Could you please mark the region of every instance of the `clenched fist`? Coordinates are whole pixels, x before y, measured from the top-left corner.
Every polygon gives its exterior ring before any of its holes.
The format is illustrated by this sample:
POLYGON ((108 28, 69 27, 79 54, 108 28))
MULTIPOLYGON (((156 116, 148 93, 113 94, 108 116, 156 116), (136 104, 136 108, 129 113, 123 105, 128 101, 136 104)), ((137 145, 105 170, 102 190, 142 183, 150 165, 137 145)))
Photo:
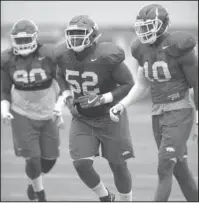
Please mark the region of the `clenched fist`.
POLYGON ((119 103, 117 104, 111 108, 110 109, 109 113, 111 120, 115 122, 119 122, 119 116, 123 113, 124 109, 124 106, 121 104, 119 103))

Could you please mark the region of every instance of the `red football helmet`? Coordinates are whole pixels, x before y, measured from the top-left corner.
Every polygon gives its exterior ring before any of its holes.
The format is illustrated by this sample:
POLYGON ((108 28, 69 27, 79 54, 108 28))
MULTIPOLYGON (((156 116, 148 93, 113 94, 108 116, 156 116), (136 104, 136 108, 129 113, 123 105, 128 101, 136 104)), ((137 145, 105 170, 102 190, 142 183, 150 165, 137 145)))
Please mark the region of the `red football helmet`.
POLYGON ((157 37, 158 37, 165 33, 169 25, 169 15, 166 9, 162 6, 158 4, 147 4, 141 8, 136 19, 136 21, 134 24, 136 34, 139 39, 142 43, 147 43, 152 44, 156 41, 157 37))
POLYGON ((19 20, 14 24, 12 28, 11 35, 13 49, 13 53, 16 55, 24 55, 22 56, 28 55, 33 52, 37 49, 37 42, 38 32, 38 28, 35 24, 35 23, 30 20, 22 19, 20 20, 19 20))
POLYGON ((77 16, 76 16, 70 21, 68 26, 65 30, 66 43, 69 50, 70 49, 71 49, 76 52, 80 52, 84 50, 87 47, 91 46, 101 35, 98 30, 98 26, 89 16, 85 15, 79 15, 77 16))

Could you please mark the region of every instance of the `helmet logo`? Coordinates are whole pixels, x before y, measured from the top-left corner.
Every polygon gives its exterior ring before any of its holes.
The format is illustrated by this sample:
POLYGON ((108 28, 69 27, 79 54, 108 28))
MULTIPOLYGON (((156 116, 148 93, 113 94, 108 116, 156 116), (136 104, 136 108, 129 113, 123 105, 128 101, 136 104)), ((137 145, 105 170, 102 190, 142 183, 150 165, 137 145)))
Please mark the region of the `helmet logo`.
POLYGON ((93 28, 97 30, 98 30, 98 26, 96 22, 94 20, 94 24, 93 28))
POLYGON ((27 33, 25 32, 19 32, 17 35, 17 37, 26 37, 27 33))
POLYGON ((158 8, 156 8, 156 17, 157 19, 159 15, 158 8))
POLYGON ((70 25, 70 28, 73 29, 78 29, 78 26, 76 25, 70 25))

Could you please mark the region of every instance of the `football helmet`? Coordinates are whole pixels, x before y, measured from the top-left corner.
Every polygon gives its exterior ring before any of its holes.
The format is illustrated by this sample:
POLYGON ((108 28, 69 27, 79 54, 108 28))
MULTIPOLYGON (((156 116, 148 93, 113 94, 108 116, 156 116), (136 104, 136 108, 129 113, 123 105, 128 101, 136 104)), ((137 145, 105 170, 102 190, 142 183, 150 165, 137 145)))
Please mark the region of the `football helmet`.
POLYGON ((38 45, 37 42, 38 32, 38 28, 35 24, 35 23, 30 20, 22 19, 20 20, 18 20, 13 26, 11 32, 11 38, 12 42, 13 52, 15 55, 20 55, 24 56, 28 55, 36 50, 38 45))
POLYGON ((138 38, 142 43, 147 43, 152 44, 156 41, 157 37, 158 37, 165 33, 169 25, 169 15, 166 9, 162 6, 158 4, 147 4, 141 8, 136 18, 136 20, 134 24, 135 31, 138 38))
POLYGON ((72 18, 72 19, 69 23, 69 24, 65 30, 65 34, 66 42, 68 49, 71 49, 76 52, 80 52, 84 50, 85 48, 91 46, 94 42, 98 41, 97 40, 101 35, 98 30, 98 26, 96 22, 92 20, 89 16, 85 15, 79 15, 72 18))

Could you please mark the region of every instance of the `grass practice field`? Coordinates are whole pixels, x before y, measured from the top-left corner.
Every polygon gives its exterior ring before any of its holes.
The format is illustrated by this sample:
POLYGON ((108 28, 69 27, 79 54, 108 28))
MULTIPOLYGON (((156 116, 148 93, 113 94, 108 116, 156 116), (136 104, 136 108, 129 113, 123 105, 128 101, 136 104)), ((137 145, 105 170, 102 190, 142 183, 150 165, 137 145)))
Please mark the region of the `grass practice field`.
MULTIPOLYGON (((151 106, 150 102, 142 102, 129 108, 130 126, 131 130, 132 140, 134 147, 136 158, 129 160, 128 164, 132 175, 133 185, 133 201, 152 201, 157 183, 157 176, 156 172, 157 164, 157 151, 154 139, 152 134, 150 110, 151 110, 151 106)), ((50 173, 44 177, 44 184, 47 194, 47 200, 52 201, 97 201, 98 200, 94 193, 83 184, 78 177, 73 167, 72 162, 69 156, 68 147, 68 133, 71 117, 66 110, 65 121, 65 129, 61 131, 61 156, 56 165, 50 173)), ((2 125, 1 132, 1 201, 28 201, 26 196, 27 180, 25 175, 24 160, 14 156, 11 132, 10 128, 2 125)), ((95 160, 95 167, 101 176, 101 178, 107 187, 113 192, 118 193, 113 182, 113 177, 109 168, 106 160, 100 157, 95 160)), ((198 145, 196 141, 194 143, 190 137, 188 142, 189 156, 188 158, 191 169, 197 182, 198 178, 198 145)), ((185 201, 185 200, 175 179, 174 178, 171 198, 170 196, 170 201, 185 201)), ((115 201, 119 200, 117 195, 115 201)))

